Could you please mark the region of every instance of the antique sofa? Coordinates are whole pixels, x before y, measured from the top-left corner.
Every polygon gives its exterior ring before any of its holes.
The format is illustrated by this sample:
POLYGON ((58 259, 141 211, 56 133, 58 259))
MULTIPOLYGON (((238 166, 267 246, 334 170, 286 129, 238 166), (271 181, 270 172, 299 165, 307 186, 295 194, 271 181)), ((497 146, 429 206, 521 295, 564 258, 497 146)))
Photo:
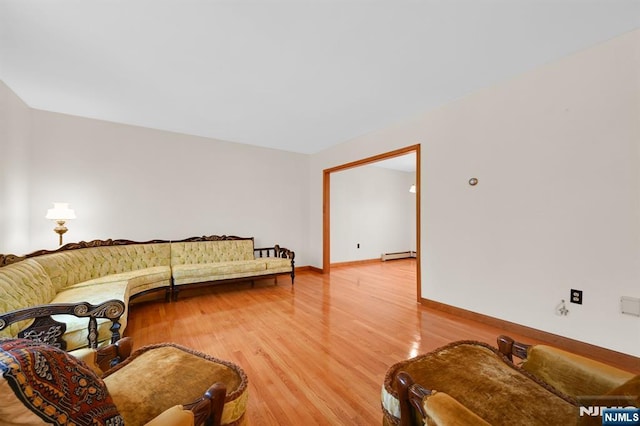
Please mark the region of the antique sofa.
MULTIPOLYGON (((123 334, 127 323, 128 305, 131 299, 153 292, 165 292, 165 300, 176 299, 180 289, 195 285, 273 277, 283 274, 290 275, 292 284, 295 276, 294 252, 282 247, 254 248, 254 239, 230 236, 207 236, 175 241, 156 240, 145 242, 137 242, 126 240, 100 240, 68 244, 55 251, 42 250, 24 256, 0 255, 0 336, 14 337, 29 324, 23 321, 6 326, 3 317, 18 310, 54 304, 73 304, 84 302, 98 306, 110 299, 124 302, 125 310, 119 317, 119 332, 123 334)), ((87 345, 86 319, 71 315, 57 315, 55 319, 66 324, 65 340, 69 351, 87 345)), ((105 318, 99 318, 98 323, 99 341, 105 341, 110 338, 113 325, 105 318)))
POLYGON ((383 424, 388 425, 550 425, 603 424, 595 407, 607 406, 638 407, 640 391, 640 378, 632 373, 551 346, 521 344, 506 336, 499 336, 497 349, 482 342, 468 341, 454 342, 436 350, 395 364, 387 371, 382 390, 383 424), (511 361, 514 354, 524 360, 517 366, 511 361))
POLYGON ((242 418, 246 409, 248 395, 247 378, 243 370, 235 364, 171 343, 144 346, 131 354, 131 338, 125 338, 116 343, 100 349, 87 351, 81 359, 52 346, 31 340, 0 338, 0 420, 2 425, 64 424, 89 425, 108 425, 193 426, 203 424, 215 426, 237 424, 242 418), (105 370, 113 356, 122 362, 105 370))

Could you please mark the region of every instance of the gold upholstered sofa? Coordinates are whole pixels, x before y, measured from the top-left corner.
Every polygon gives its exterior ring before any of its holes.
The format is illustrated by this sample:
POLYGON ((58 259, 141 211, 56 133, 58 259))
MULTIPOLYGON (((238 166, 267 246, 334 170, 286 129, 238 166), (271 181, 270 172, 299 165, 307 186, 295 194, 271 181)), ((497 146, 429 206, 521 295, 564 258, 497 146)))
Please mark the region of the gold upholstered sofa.
MULTIPOLYGON (((295 276, 294 252, 277 245, 265 248, 254 248, 254 239, 250 237, 222 236, 192 237, 178 241, 155 240, 146 242, 136 242, 128 240, 95 240, 90 242, 70 243, 54 251, 41 250, 24 256, 0 255, 0 337, 18 337, 28 323, 24 321, 8 324, 7 317, 20 310, 32 309, 37 313, 46 305, 69 305, 81 303, 85 306, 100 306, 107 301, 115 299, 124 303, 124 309, 117 318, 119 333, 123 333, 127 324, 128 305, 131 299, 153 292, 165 292, 165 300, 176 299, 180 289, 194 285, 272 277, 284 274, 290 275, 292 284, 295 276)), ((64 335, 67 351, 87 346, 87 318, 74 315, 57 315, 53 318, 67 326, 64 335)), ((103 342, 112 338, 113 322, 103 317, 98 319, 98 341, 103 342)), ((47 336, 42 336, 41 341, 47 342, 47 336)))
POLYGON ((640 408, 640 376, 551 346, 543 345, 528 345, 516 342, 508 336, 499 336, 497 348, 481 342, 471 341, 458 341, 417 357, 394 364, 387 372, 382 389, 383 425, 521 425, 561 426, 601 424, 601 407, 640 408), (512 362, 514 355, 522 359, 518 366, 512 362))
POLYGON ((189 285, 194 285, 205 283, 273 277, 277 279, 277 275, 286 274, 290 275, 292 285, 295 278, 295 270, 294 266, 295 252, 277 245, 267 248, 254 248, 254 238, 226 237, 217 237, 198 237, 171 243, 171 256, 172 288, 173 298, 177 299, 179 291, 189 285))

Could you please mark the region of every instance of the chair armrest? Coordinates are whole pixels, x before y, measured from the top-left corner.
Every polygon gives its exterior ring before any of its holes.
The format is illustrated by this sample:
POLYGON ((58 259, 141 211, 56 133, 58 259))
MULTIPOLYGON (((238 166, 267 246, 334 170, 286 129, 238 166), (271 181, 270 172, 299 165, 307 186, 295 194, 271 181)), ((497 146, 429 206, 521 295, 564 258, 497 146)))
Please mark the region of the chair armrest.
POLYGON ((192 411, 194 418, 194 425, 204 424, 207 426, 219 426, 221 422, 222 414, 225 402, 226 394, 226 386, 221 382, 217 382, 208 389, 200 399, 189 404, 184 405, 184 409, 192 411))
POLYGON ((513 362, 513 355, 523 360, 527 358, 528 349, 532 346, 527 344, 517 342, 509 336, 501 335, 497 339, 497 343, 499 352, 505 356, 508 360, 513 362))
POLYGON ((413 378, 406 371, 399 371, 396 377, 396 389, 398 393, 398 398, 400 410, 400 421, 399 426, 407 426, 423 424, 417 417, 424 418, 426 414, 423 409, 422 401, 424 397, 430 395, 431 391, 414 382, 413 378))
POLYGON ((47 344, 66 350, 67 344, 63 337, 66 330, 66 324, 53 320, 52 315, 70 315, 89 318, 88 331, 88 346, 94 349, 98 347, 98 337, 97 318, 108 318, 112 323, 110 329, 112 333, 111 342, 114 343, 120 339, 120 325, 119 320, 125 311, 125 305, 122 301, 113 299, 98 305, 93 305, 87 302, 40 305, 0 314, 0 331, 16 322, 33 319, 33 323, 18 333, 18 337, 28 339, 47 344))
POLYGON ((442 392, 434 392, 422 400, 423 410, 426 414, 427 422, 423 423, 436 426, 445 426, 454 424, 461 425, 486 426, 491 425, 457 400, 446 393, 442 392))
POLYGON ((110 368, 123 361, 131 354, 133 343, 132 337, 125 337, 114 343, 97 349, 87 348, 82 348, 71 351, 70 354, 76 358, 81 360, 87 364, 98 376, 102 376, 110 368))
POLYGON ((407 372, 399 372, 396 378, 398 397, 400 404, 400 426, 422 425, 427 424, 437 426, 452 425, 450 424, 465 425, 490 426, 487 422, 447 393, 428 390, 421 385, 415 382, 407 372))
POLYGON ((106 371, 129 357, 132 351, 133 345, 133 339, 130 337, 124 337, 116 342, 96 350, 96 362, 102 371, 106 371))
POLYGON ((195 426, 194 415, 190 410, 185 410, 183 406, 179 405, 175 405, 161 413, 153 419, 145 424, 145 426, 195 426))
POLYGON ((540 380, 561 392, 573 398, 590 395, 603 395, 634 377, 634 374, 595 360, 551 346, 541 344, 529 345, 517 342, 507 336, 498 336, 499 351, 510 359, 510 355, 515 355, 523 360, 521 367, 540 380))

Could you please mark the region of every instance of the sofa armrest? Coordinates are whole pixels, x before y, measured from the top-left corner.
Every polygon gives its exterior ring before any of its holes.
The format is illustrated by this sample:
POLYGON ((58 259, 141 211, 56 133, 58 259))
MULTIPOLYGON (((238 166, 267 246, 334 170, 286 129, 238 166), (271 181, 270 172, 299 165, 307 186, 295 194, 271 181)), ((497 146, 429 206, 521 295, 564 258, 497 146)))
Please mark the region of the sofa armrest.
POLYGON ((272 247, 258 248, 254 248, 254 254, 256 258, 268 257, 287 258, 292 260, 292 264, 295 257, 295 252, 292 251, 286 248, 281 247, 277 244, 272 247))
POLYGON ((0 314, 0 330, 2 330, 15 322, 34 319, 33 323, 18 333, 18 337, 33 340, 44 343, 66 350, 67 343, 64 339, 64 334, 66 330, 66 324, 53 320, 52 315, 72 315, 83 318, 88 318, 88 346, 94 349, 98 347, 98 337, 97 318, 108 318, 112 323, 110 329, 112 333, 111 342, 114 343, 120 339, 120 325, 119 320, 125 311, 125 305, 122 301, 114 299, 98 305, 93 305, 87 302, 40 305, 0 314))

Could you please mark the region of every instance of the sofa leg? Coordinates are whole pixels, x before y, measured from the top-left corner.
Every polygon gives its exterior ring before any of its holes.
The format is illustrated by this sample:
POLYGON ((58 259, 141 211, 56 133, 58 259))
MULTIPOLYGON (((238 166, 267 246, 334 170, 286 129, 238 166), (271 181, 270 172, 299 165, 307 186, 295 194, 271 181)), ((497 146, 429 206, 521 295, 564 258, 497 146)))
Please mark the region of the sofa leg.
POLYGON ((178 296, 179 290, 176 288, 174 288, 173 297, 173 301, 176 302, 178 298, 178 296))

